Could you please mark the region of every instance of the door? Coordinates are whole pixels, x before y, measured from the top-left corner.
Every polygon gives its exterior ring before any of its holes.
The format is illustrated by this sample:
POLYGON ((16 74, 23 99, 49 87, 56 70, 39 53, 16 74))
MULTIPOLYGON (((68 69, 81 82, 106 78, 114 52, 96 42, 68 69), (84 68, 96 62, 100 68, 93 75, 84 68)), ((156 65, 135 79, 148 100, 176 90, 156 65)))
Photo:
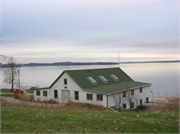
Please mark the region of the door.
POLYGON ((67 103, 70 99, 70 91, 68 90, 62 90, 62 101, 63 103, 67 103))
POLYGON ((58 98, 58 90, 54 90, 54 98, 58 98))

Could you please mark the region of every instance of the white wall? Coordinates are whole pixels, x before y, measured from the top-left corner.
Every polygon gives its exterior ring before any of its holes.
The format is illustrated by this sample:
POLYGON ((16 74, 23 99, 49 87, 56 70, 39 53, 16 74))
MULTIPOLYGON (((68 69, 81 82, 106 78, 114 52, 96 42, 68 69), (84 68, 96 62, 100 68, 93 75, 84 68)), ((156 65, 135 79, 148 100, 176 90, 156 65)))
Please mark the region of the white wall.
MULTIPOLYGON (((138 88, 134 89, 134 95, 138 103, 138 105, 135 100, 133 101, 135 105, 133 106, 137 107, 135 106, 140 105, 140 99, 142 99, 142 105, 148 105, 144 102, 146 102, 146 97, 149 97, 149 102, 152 102, 153 98, 153 95, 151 91, 151 86, 146 86, 148 87, 143 87, 142 89, 142 93, 140 93, 140 88, 138 88)), ((116 105, 115 101, 114 103, 115 100, 112 95, 109 95, 108 98, 108 107, 111 107, 116 105)), ((128 103, 126 99, 128 98, 123 98, 122 96, 123 94, 122 95, 123 90, 121 93, 121 99, 122 97, 121 102, 121 106, 124 104, 122 103, 126 103, 126 109, 129 109, 130 108, 128 103)), ((117 97, 118 95, 115 96, 118 98, 120 97, 117 97)), ((126 91, 126 95, 127 97, 127 93, 126 91)))
MULTIPOLYGON (((143 104, 145 104, 146 100, 146 97, 149 97, 149 102, 152 102, 153 100, 153 95, 151 91, 151 86, 147 86, 149 87, 143 87, 142 93, 139 93, 139 100, 142 99, 143 100, 143 104)), ((137 89, 136 91, 137 95, 139 91, 137 89)))
POLYGON ((80 86, 65 72, 60 78, 52 87, 53 88, 48 89, 44 89, 38 90, 41 92, 41 96, 36 96, 36 90, 34 90, 34 100, 38 100, 39 99, 40 101, 53 99, 54 100, 55 100, 60 103, 62 103, 62 94, 61 90, 69 90, 70 92, 70 100, 74 102, 90 103, 92 104, 103 105, 105 108, 107 105, 107 100, 106 95, 103 95, 103 101, 97 101, 97 95, 98 93, 87 92, 87 91, 82 90, 80 86), (74 91, 79 91, 79 100, 75 100, 74 95, 74 91), (92 94, 93 94, 93 100, 87 100, 87 93, 92 94), (56 100, 54 97, 54 90, 58 90, 58 97, 56 100), (48 96, 46 97, 43 96, 43 91, 48 91, 48 96), (64 78, 68 79, 67 80, 67 85, 64 85, 64 78), (64 87, 66 86, 67 88, 64 87))
POLYGON ((42 89, 40 90, 34 90, 34 100, 45 101, 43 100, 47 101, 53 98, 51 98, 52 94, 52 93, 50 89, 42 89), (40 96, 36 96, 36 91, 40 91, 40 96), (43 91, 47 91, 47 96, 43 96, 43 91))

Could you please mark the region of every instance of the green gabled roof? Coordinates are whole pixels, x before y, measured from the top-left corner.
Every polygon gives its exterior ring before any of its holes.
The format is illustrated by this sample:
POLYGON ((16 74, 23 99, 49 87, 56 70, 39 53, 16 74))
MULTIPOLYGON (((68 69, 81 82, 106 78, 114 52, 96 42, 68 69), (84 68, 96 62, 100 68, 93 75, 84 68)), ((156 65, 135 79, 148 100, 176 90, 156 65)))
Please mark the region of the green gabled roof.
POLYGON ((67 70, 63 71, 57 79, 53 82, 49 88, 51 88, 65 72, 84 90, 86 90, 92 92, 96 92, 104 94, 109 94, 115 92, 121 91, 122 90, 129 89, 146 86, 151 85, 150 83, 137 82, 135 81, 127 75, 124 71, 119 68, 103 68, 99 69, 93 69, 75 70, 67 70), (97 82, 98 83, 97 85, 93 85, 87 78, 88 77, 92 76, 97 82), (104 83, 98 76, 99 76, 102 75, 108 80, 108 83, 104 83), (119 78, 119 81, 117 82, 109 75, 114 74, 119 78))
POLYGON ((84 90, 86 90, 92 92, 96 92, 104 94, 110 94, 116 92, 117 92, 128 89, 132 89, 146 86, 151 85, 150 83, 137 82, 133 81, 129 81, 125 82, 120 82, 112 84, 100 86, 88 88, 84 90))
POLYGON ((93 69, 77 70, 68 70, 64 71, 67 72, 70 77, 73 78, 76 83, 83 89, 91 88, 93 87, 97 87, 105 85, 110 85, 116 83, 118 83, 109 75, 114 74, 118 77, 120 81, 119 82, 133 81, 133 79, 132 79, 123 71, 119 68, 102 68, 100 69, 93 69), (89 76, 93 77, 97 82, 98 83, 97 85, 93 85, 86 77, 90 77, 89 76), (109 81, 108 83, 104 83, 98 76, 99 76, 102 75, 109 81))
POLYGON ((148 83, 136 82, 125 73, 122 69, 118 68, 102 68, 100 69, 94 69, 76 70, 68 70, 64 71, 67 72, 70 77, 74 79, 74 80, 82 89, 94 92, 97 92, 105 94, 109 94, 115 92, 121 91, 122 90, 129 89, 137 87, 143 87, 141 86, 151 85, 148 83), (86 77, 90 77, 89 76, 93 77, 97 82, 98 83, 97 85, 93 85, 86 77), (99 76, 102 75, 108 80, 108 83, 104 83, 98 76, 99 76), (109 75, 114 74, 119 78, 119 82, 117 82, 109 75))

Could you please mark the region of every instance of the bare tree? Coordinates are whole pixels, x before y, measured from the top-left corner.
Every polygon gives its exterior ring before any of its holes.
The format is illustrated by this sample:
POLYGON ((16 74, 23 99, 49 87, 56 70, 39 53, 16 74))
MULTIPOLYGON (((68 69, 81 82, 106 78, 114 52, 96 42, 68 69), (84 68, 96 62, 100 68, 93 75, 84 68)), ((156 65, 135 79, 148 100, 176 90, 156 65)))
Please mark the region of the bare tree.
POLYGON ((4 55, 0 54, 0 61, 3 63, 4 60, 6 62, 8 59, 8 57, 4 55))
POLYGON ((120 113, 123 101, 123 97, 121 92, 118 93, 115 93, 111 95, 112 97, 112 99, 115 104, 119 110, 120 113))
POLYGON ((135 104, 134 107, 137 107, 138 106, 139 98, 137 95, 134 95, 134 100, 135 104))
POLYGON ((131 111, 133 109, 131 108, 137 107, 139 99, 135 93, 134 95, 134 89, 127 91, 127 95, 126 100, 128 103, 131 111))
POLYGON ((134 90, 130 90, 126 92, 128 93, 127 94, 126 101, 128 102, 130 109, 131 111, 134 106, 134 102, 135 100, 134 99, 135 95, 134 94, 134 90))
POLYGON ((4 71, 3 82, 9 84, 11 84, 11 87, 12 91, 13 91, 15 83, 17 82, 18 78, 18 63, 17 65, 16 61, 13 56, 9 57, 6 56, 5 59, 5 63, 6 61, 5 67, 3 71, 4 71))

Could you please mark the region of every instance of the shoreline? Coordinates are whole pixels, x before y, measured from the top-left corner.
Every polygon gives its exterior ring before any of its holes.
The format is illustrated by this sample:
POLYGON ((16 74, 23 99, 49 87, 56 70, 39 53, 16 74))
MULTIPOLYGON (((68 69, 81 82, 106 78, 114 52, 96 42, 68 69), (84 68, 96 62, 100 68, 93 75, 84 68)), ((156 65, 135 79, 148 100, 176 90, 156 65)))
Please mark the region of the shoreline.
MULTIPOLYGON (((111 65, 126 64, 136 64, 151 63, 180 63, 180 60, 174 60, 170 61, 147 61, 137 62, 139 61, 131 62, 118 62, 120 63, 116 62, 62 62, 46 63, 27 63, 23 64, 23 63, 18 64, 20 68, 21 67, 34 67, 49 66, 75 66, 90 65, 111 65)), ((6 64, 4 64, 0 63, 0 68, 6 68, 6 64)))

